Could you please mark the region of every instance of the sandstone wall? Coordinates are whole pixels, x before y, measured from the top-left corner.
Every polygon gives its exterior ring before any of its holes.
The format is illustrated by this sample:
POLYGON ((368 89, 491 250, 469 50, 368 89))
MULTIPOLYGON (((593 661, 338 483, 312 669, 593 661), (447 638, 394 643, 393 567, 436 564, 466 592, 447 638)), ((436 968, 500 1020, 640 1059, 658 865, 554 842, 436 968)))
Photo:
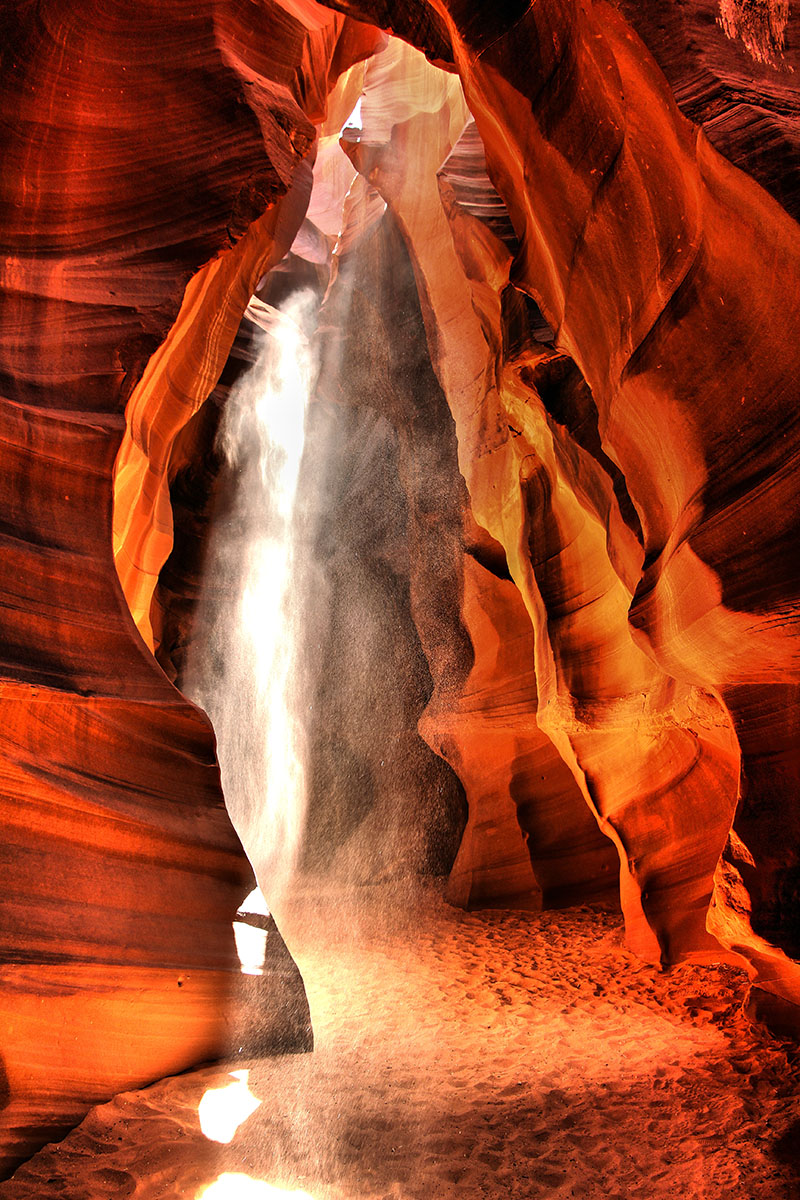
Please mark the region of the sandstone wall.
MULTIPOLYGON (((174 437, 215 383, 251 290, 302 218, 303 164, 336 77, 373 44, 376 35, 312 5, 131 3, 75 6, 52 0, 4 13, 2 55, 4 147, 0 221, 4 254, 0 292, 0 523, 0 668, 3 882, 2 911, 2 1169, 69 1127, 96 1101, 230 1049, 239 966, 230 925, 253 877, 224 811, 211 726, 168 682, 150 653, 149 598, 170 543, 171 514, 165 499, 174 437), (112 518, 117 529, 117 572, 112 551, 112 518)), ((304 1043, 288 1022, 288 1042, 304 1043)), ((267 977, 260 1003, 271 1004, 267 977)))

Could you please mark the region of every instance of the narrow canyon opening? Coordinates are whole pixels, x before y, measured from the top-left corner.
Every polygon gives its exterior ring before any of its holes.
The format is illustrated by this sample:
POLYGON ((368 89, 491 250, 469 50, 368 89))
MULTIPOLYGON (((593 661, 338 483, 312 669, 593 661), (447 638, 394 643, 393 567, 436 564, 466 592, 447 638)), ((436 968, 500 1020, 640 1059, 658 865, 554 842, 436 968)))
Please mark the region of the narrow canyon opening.
POLYGON ((189 14, 132 8, 125 52, 111 14, 90 28, 45 12, 18 44, 25 79, 52 62, 65 115, 51 103, 26 158, 20 151, 19 252, 1 281, 12 302, 0 445, 9 462, 7 650, 0 697, 7 706, 8 939, 2 969, 1 1200, 122 1196, 200 1200, 420 1200, 424 1197, 793 1199, 800 1184, 796 1074, 800 1003, 800 814, 794 529, 800 337, 792 324, 800 250, 789 168, 781 178, 713 89, 744 78, 766 104, 753 121, 784 121, 794 51, 787 11, 763 26, 735 3, 692 32, 691 52, 716 82, 695 96, 675 52, 684 28, 669 2, 505 5, 489 14, 461 4, 210 0, 189 14), (37 146, 66 164, 58 179, 34 163, 37 146), (115 200, 108 157, 121 164, 125 201, 115 200))

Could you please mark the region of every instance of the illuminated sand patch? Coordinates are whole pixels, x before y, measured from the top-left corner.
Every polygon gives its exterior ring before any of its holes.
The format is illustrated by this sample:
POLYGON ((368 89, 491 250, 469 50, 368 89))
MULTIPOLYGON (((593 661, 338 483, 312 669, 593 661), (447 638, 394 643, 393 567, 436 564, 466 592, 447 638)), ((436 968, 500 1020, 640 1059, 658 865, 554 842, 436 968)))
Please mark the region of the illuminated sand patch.
POLYGON ((665 976, 622 950, 618 917, 583 909, 557 913, 466 913, 447 907, 431 885, 419 890, 398 885, 366 887, 348 895, 331 890, 296 899, 287 913, 286 934, 309 991, 317 1048, 313 1054, 221 1065, 175 1078, 97 1109, 61 1146, 42 1154, 0 1190, 0 1200, 27 1200, 49 1194, 71 1200, 131 1195, 137 1200, 192 1200, 228 1176, 244 1176, 242 1200, 300 1192, 318 1200, 473 1200, 504 1197, 521 1200, 795 1200, 799 1189, 790 1156, 798 1097, 795 1073, 782 1046, 748 1027, 739 1010, 745 977, 728 967, 680 969, 665 976), (230 1097, 232 1122, 241 1114, 231 1072, 247 1072, 246 1090, 261 1103, 239 1123, 229 1143, 208 1140, 197 1113, 209 1089, 230 1097), (129 1182, 109 1191, 110 1172, 129 1182))
POLYGON ((297 1190, 289 1191, 252 1178, 241 1173, 225 1172, 212 1184, 201 1193, 197 1200, 293 1200, 315 1200, 308 1192, 297 1190))
POLYGON ((230 1072, 232 1082, 218 1088, 210 1088, 206 1090, 198 1106, 198 1116, 202 1132, 207 1139, 224 1144, 231 1143, 238 1129, 256 1110, 262 1102, 251 1093, 247 1085, 249 1073, 247 1069, 230 1072))

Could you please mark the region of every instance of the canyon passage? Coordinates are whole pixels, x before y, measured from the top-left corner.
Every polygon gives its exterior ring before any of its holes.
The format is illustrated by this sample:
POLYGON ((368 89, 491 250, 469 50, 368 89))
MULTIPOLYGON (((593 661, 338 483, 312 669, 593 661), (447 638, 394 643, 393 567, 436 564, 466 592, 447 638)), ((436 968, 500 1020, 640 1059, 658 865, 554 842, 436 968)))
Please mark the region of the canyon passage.
POLYGON ((788 4, 551 1, 472 7, 452 0, 270 0, 70 7, 47 0, 2 16, 4 135, 0 349, 0 672, 3 851, 0 1083, 1 1196, 273 1197, 581 1196, 793 1198, 800 1185, 796 1068, 800 1005, 797 467, 799 445, 797 18, 788 4))

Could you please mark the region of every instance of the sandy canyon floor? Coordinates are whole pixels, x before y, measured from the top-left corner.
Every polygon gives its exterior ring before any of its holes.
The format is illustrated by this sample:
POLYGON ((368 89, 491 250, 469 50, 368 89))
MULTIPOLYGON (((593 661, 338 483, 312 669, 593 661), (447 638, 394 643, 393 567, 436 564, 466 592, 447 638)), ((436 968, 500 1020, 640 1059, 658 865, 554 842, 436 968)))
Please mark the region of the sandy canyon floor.
POLYGON ((48 1147, 0 1188, 1 1200, 125 1198, 144 1200, 374 1200, 424 1200, 490 1198, 569 1200, 796 1200, 800 1195, 800 1053, 750 1028, 740 1012, 745 976, 729 966, 681 968, 666 975, 644 966, 623 949, 620 918, 582 908, 541 915, 497 911, 466 913, 447 907, 434 886, 392 884, 297 898, 283 926, 306 981, 317 1043, 314 1054, 215 1064, 98 1106, 62 1144, 48 1147))

